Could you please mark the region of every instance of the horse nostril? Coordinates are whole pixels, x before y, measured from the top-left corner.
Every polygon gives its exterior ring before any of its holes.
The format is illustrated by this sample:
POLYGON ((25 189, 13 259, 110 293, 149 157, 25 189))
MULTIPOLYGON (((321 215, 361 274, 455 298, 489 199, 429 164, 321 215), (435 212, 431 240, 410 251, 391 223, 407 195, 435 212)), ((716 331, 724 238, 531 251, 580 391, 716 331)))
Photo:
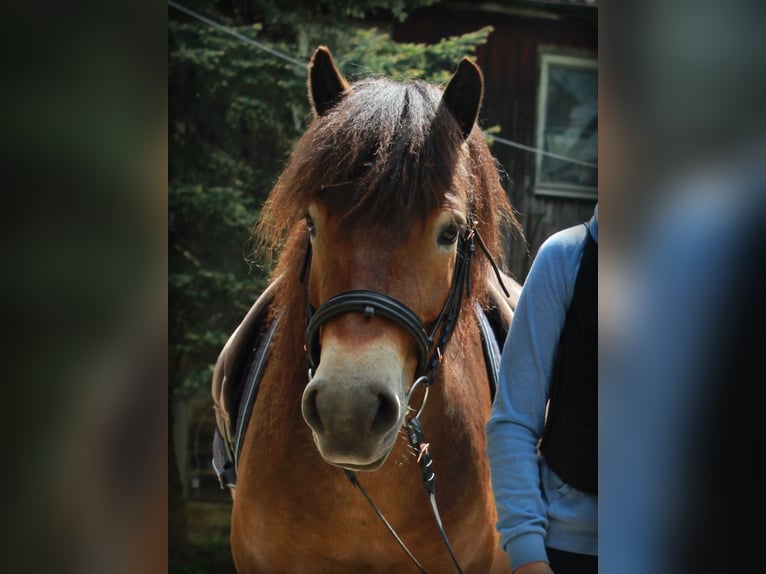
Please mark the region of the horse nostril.
POLYGON ((377 396, 377 409, 371 425, 370 430, 373 434, 382 435, 386 433, 399 422, 399 402, 395 396, 380 392, 377 396))
POLYGON ((302 413, 306 422, 313 431, 321 432, 325 429, 317 406, 317 399, 318 391, 317 387, 312 389, 307 389, 302 400, 302 413))

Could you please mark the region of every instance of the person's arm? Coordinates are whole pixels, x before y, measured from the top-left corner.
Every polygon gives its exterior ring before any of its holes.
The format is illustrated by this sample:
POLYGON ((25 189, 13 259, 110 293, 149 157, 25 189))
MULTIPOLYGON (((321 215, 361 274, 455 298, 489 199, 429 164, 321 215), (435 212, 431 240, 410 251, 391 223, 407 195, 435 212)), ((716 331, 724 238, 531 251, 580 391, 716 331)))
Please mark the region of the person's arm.
POLYGON ((516 312, 502 353, 499 386, 487 428, 487 442, 493 488, 498 515, 498 528, 504 550, 508 553, 512 569, 519 574, 550 573, 544 543, 548 520, 540 485, 538 441, 542 435, 551 377, 558 340, 563 327, 576 271, 572 262, 579 245, 569 235, 550 238, 540 249, 524 285, 516 312))

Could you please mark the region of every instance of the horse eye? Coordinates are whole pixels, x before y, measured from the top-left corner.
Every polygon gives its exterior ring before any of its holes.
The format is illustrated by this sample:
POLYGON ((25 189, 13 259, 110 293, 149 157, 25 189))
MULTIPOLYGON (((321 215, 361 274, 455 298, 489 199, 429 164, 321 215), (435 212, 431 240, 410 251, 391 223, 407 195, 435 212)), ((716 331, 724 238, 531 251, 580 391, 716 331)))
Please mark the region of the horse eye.
POLYGON ((458 226, 454 223, 448 223, 441 231, 438 239, 438 243, 445 246, 453 244, 457 239, 459 232, 458 226))
POLYGON ((316 228, 313 220, 310 215, 306 215, 304 218, 306 225, 307 228, 311 237, 314 237, 316 234, 316 228))

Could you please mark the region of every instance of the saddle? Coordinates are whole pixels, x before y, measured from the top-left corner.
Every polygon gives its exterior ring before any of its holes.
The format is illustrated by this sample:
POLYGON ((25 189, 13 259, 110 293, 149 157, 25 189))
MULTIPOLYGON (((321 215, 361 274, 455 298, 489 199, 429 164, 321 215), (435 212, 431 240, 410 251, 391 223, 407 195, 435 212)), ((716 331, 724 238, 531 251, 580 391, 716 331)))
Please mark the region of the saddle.
MULTIPOLYGON (((268 360, 272 340, 280 319, 272 317, 269 310, 282 278, 277 276, 259 297, 229 338, 219 355, 213 372, 212 389, 216 426, 213 441, 213 457, 212 464, 222 488, 230 488, 233 496, 235 491, 240 450, 253 406, 258 394, 259 384, 268 360)), ((490 385, 490 396, 494 399, 502 348, 515 311, 522 285, 503 273, 503 281, 511 297, 506 297, 494 275, 490 275, 489 288, 489 304, 486 309, 477 304, 475 309, 479 322, 482 344, 490 385)))

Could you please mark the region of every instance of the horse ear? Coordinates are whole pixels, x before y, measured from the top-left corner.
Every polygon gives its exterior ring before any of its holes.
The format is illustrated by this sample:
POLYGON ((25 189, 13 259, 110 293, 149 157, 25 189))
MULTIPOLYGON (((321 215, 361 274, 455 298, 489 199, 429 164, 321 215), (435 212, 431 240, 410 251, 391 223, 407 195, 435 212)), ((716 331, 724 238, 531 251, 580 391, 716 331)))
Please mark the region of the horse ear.
POLYGON ((333 107, 342 93, 350 86, 343 77, 336 66, 328 48, 324 46, 319 46, 312 56, 309 65, 308 93, 312 108, 316 116, 321 116, 333 107))
POLYGON ((457 121, 463 133, 464 138, 468 137, 477 118, 483 95, 483 76, 478 66, 465 56, 460 62, 457 70, 450 80, 442 96, 442 101, 457 121))

